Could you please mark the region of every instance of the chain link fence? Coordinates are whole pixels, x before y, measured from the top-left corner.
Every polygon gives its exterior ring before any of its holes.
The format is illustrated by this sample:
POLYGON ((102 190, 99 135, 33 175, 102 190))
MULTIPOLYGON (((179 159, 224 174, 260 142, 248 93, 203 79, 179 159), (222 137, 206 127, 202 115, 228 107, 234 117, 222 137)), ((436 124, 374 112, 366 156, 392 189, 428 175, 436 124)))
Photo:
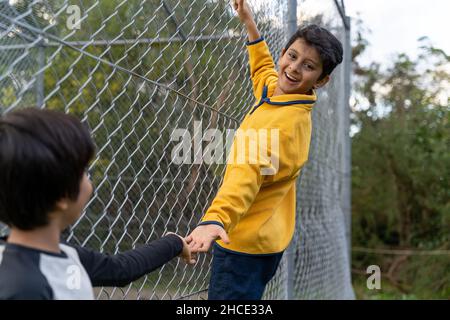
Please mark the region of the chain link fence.
MULTIPOLYGON (((207 145, 202 132, 216 128, 224 132, 228 129, 236 129, 253 102, 245 44, 246 35, 228 0, 112 0, 104 1, 82 0, 0 0, 0 113, 27 106, 54 109, 77 115, 91 130, 97 146, 97 154, 90 167, 90 175, 95 187, 93 196, 81 218, 66 234, 69 242, 111 253, 123 251, 158 238, 169 230, 186 236, 193 229, 211 202, 221 182, 225 167, 223 162, 209 163, 198 161, 207 145), (190 164, 175 164, 170 160, 178 142, 173 140, 172 133, 179 128, 187 130, 182 138, 193 143, 190 164)), ((265 295, 266 299, 354 298, 350 276, 350 147, 348 109, 350 63, 348 59, 336 70, 329 87, 319 92, 319 100, 313 112, 313 136, 310 151, 310 158, 299 179, 297 233, 265 295)), ((252 0, 251 4, 260 30, 267 40, 276 61, 297 19, 302 22, 318 22, 328 26, 349 49, 349 29, 342 2, 328 0, 318 1, 307 0, 298 2, 299 14, 296 18, 296 0, 252 0)), ((211 254, 201 254, 195 267, 183 265, 177 258, 155 272, 123 288, 98 288, 96 294, 98 299, 204 299, 207 293, 211 254)))

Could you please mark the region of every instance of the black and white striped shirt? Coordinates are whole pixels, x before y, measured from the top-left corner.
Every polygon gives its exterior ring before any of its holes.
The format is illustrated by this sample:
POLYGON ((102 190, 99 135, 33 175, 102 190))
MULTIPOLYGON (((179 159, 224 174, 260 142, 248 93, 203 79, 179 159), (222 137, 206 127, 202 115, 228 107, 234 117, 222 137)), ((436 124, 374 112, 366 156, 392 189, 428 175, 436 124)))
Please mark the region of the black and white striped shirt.
POLYGON ((0 241, 0 299, 61 299, 65 300, 80 299, 86 300, 94 299, 93 286, 123 286, 160 267, 181 253, 183 243, 177 235, 168 235, 151 243, 123 253, 114 255, 103 254, 83 247, 60 243, 61 253, 53 253, 19 245, 0 241))

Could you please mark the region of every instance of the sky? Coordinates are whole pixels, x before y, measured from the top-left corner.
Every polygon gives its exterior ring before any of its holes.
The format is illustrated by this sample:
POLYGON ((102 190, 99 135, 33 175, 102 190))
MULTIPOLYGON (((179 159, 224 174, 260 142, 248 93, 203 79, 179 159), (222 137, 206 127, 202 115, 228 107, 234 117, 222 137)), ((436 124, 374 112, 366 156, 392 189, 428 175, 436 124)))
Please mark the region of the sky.
POLYGON ((363 65, 372 62, 370 61, 385 62, 391 60, 396 53, 406 52, 410 57, 416 57, 419 52, 420 43, 416 40, 423 36, 428 36, 433 45, 444 50, 450 56, 450 0, 444 0, 344 0, 347 14, 352 17, 357 17, 358 11, 364 23, 372 32, 367 37, 370 43, 370 47, 362 59, 363 65))

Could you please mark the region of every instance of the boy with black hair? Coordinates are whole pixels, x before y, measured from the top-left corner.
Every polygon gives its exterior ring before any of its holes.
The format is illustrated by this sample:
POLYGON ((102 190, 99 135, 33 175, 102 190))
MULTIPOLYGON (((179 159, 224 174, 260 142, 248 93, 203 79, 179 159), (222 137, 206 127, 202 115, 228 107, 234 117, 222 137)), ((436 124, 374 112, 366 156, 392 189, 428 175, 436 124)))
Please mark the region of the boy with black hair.
POLYGON ((220 238, 214 245, 212 266, 208 297, 212 299, 260 299, 268 282, 274 276, 284 251, 290 243, 295 229, 296 181, 301 169, 308 159, 309 148, 311 137, 311 111, 317 99, 315 90, 326 85, 334 68, 342 62, 343 51, 341 43, 329 32, 324 28, 314 25, 307 26, 297 31, 282 50, 277 72, 267 45, 258 30, 250 9, 245 0, 234 0, 234 7, 248 32, 248 46, 250 70, 256 102, 241 124, 239 130, 279 130, 278 149, 267 148, 266 153, 275 157, 280 162, 271 175, 265 175, 263 170, 268 165, 264 161, 254 162, 250 156, 249 143, 241 151, 238 143, 234 140, 222 185, 199 225, 186 239, 194 253, 208 251, 213 241, 220 238), (235 158, 240 152, 248 162, 237 163, 235 158))
POLYGON ((92 185, 86 173, 87 166, 94 154, 94 145, 88 131, 75 117, 59 112, 34 108, 27 108, 12 112, 0 117, 0 220, 10 226, 10 235, 0 243, 0 299, 94 299, 92 286, 123 286, 156 269, 179 255, 188 263, 195 263, 185 240, 176 234, 168 234, 160 239, 121 254, 109 255, 93 251, 83 247, 60 243, 60 233, 79 218, 92 193, 92 185))

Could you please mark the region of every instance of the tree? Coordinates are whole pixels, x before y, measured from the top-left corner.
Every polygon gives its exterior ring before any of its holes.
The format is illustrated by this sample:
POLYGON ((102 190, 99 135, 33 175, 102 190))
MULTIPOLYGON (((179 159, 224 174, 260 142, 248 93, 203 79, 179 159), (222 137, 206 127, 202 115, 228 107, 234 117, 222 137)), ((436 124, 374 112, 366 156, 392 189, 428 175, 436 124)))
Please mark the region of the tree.
MULTIPOLYGON (((393 247, 423 249, 449 249, 450 211, 450 113, 448 92, 450 81, 450 58, 443 50, 433 47, 426 38, 420 40, 422 54, 414 60, 405 54, 399 54, 391 65, 385 66, 375 62, 364 68, 358 62, 358 58, 368 45, 360 32, 353 52, 355 62, 355 99, 353 123, 359 130, 352 139, 352 179, 353 243, 358 246, 379 247, 393 247)), ((449 294, 449 288, 443 285, 442 278, 448 285, 450 265, 443 256, 439 266, 429 265, 422 270, 431 281, 435 279, 437 294, 449 294)), ((401 268, 408 271, 399 276, 402 280, 394 280, 404 292, 415 292, 415 277, 419 271, 418 261, 405 259, 401 268)), ((400 259, 385 258, 383 262, 400 269, 400 259)), ((355 255, 356 263, 368 263, 367 256, 355 255)), ((419 289, 430 294, 432 285, 428 284, 419 289)))

